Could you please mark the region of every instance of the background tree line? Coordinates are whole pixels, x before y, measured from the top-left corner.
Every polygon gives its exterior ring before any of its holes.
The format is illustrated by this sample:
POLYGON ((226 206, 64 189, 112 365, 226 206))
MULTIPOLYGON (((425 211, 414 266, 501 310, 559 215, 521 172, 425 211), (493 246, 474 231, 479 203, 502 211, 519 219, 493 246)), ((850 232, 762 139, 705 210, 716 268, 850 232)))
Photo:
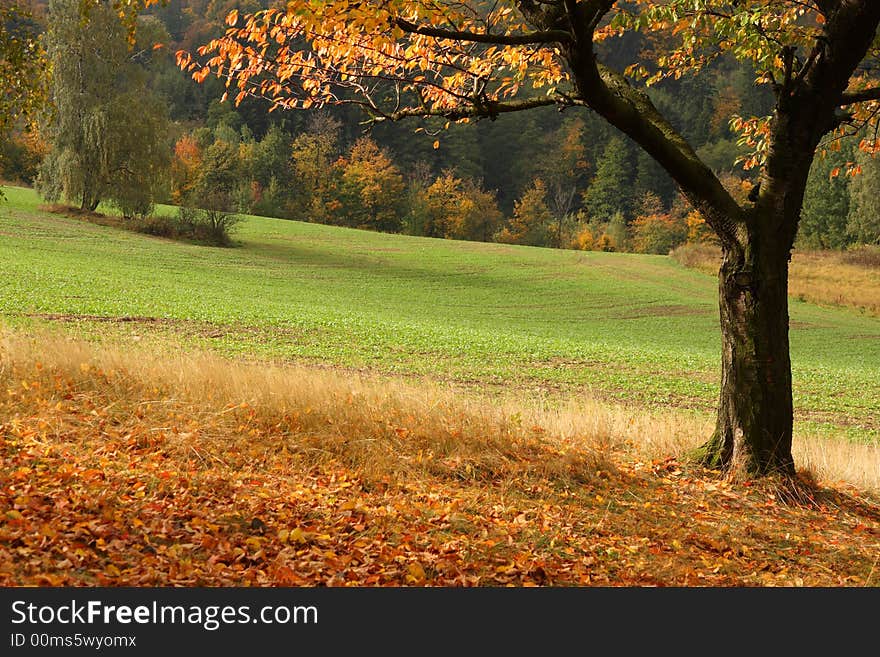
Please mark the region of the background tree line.
MULTIPOLYGON (((368 128, 357 110, 318 114, 269 112, 266 104, 250 98, 237 107, 220 101, 223 86, 215 79, 198 86, 176 66, 174 52, 192 48, 221 33, 229 9, 258 10, 260 2, 244 3, 172 0, 140 17, 133 39, 109 5, 95 4, 88 25, 79 20, 77 0, 36 0, 6 21, 6 31, 42 31, 48 102, 27 121, 20 118, 0 134, 0 172, 5 180, 36 184, 47 200, 64 200, 90 211, 103 202, 117 206, 125 217, 146 219, 158 201, 204 210, 208 223, 227 222, 233 213, 249 213, 388 232, 549 247, 665 253, 683 242, 709 239, 700 216, 688 210, 668 174, 624 136, 593 115, 571 115, 548 108, 511 120, 482 121, 463 125, 423 124, 416 135, 414 123, 380 123, 368 128)), ((766 115, 772 101, 743 67, 722 57, 700 78, 667 81, 652 88, 652 100, 676 125, 737 196, 747 196, 755 181, 735 161, 744 153, 726 120, 731 114, 746 117, 766 115)), ((830 143, 812 169, 798 240, 801 247, 841 249, 857 243, 880 243, 880 161, 830 143), (861 176, 837 175, 854 161, 860 166, 861 176)), ((604 55, 626 61, 652 47, 637 35, 614 44, 618 51, 604 55)))

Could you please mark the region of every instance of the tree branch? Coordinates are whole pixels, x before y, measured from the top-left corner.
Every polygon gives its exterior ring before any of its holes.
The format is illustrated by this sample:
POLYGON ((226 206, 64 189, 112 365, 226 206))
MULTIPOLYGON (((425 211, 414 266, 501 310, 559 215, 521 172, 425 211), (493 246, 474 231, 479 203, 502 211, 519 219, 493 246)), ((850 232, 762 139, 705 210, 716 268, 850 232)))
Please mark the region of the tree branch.
POLYGON ((632 87, 623 75, 597 62, 594 67, 595 77, 585 77, 581 81, 589 87, 589 92, 579 88, 587 103, 613 125, 629 136, 660 164, 680 186, 683 193, 702 214, 724 243, 730 246, 738 244, 740 225, 744 218, 742 208, 724 187, 716 175, 696 154, 692 147, 658 110, 644 91, 632 87))
POLYGON ((842 94, 839 103, 840 106, 845 106, 867 101, 880 100, 880 87, 873 87, 864 90, 846 93, 842 94))
POLYGON ((378 113, 373 120, 377 122, 386 121, 396 121, 411 117, 441 117, 452 121, 468 118, 488 118, 494 121, 500 114, 512 113, 547 106, 556 106, 562 108, 585 104, 578 99, 565 96, 535 98, 504 102, 485 100, 475 100, 472 105, 464 105, 447 109, 429 110, 423 107, 406 107, 391 113, 378 113))
POLYGON ((401 18, 395 18, 394 22, 397 27, 409 33, 450 40, 512 46, 538 44, 567 43, 572 42, 572 35, 564 30, 547 30, 515 35, 503 35, 453 30, 425 26, 421 26, 401 18))
MULTIPOLYGON (((636 142, 665 169, 678 184, 689 201, 700 211, 725 244, 737 249, 745 216, 743 210, 721 183, 717 176, 699 158, 685 139, 657 109, 645 92, 631 86, 623 75, 599 63, 593 45, 593 35, 603 19, 615 6, 617 0, 566 0, 556 5, 564 9, 575 41, 563 45, 563 55, 567 61, 579 98, 611 124, 636 142)), ((522 12, 536 24, 541 24, 542 13, 531 0, 517 3, 522 12)))

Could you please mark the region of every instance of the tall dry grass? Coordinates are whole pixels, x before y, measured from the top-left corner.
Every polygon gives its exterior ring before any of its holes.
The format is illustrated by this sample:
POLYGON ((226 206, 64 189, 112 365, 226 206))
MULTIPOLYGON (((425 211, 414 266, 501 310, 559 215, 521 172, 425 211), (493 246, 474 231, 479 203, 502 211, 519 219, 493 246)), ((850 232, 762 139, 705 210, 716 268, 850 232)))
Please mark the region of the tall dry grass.
POLYGON ((350 372, 228 360, 213 354, 89 344, 49 333, 32 338, 7 333, 0 348, 0 387, 6 378, 12 386, 20 376, 52 378, 59 375, 72 382, 79 392, 93 395, 130 414, 163 406, 165 412, 151 416, 180 418, 167 433, 180 458, 186 458, 198 436, 197 451, 216 462, 236 468, 250 467, 250 463, 234 460, 233 454, 247 454, 256 463, 261 448, 271 460, 282 450, 304 465, 337 461, 367 477, 382 478, 427 474, 469 479, 512 479, 523 476, 547 476, 575 481, 592 477, 596 471, 606 467, 608 445, 581 440, 563 444, 549 439, 544 433, 499 409, 479 403, 429 383, 410 385, 390 379, 364 377, 350 372))
MULTIPOLYGON (((432 382, 364 376, 341 370, 304 368, 272 363, 235 361, 210 354, 164 348, 86 343, 48 332, 34 337, 5 331, 0 340, 0 386, 13 385, 22 372, 68 378, 82 394, 94 393, 135 415, 143 407, 167 407, 201 427, 198 446, 192 443, 194 433, 183 429, 173 432, 169 442, 182 457, 194 451, 230 468, 260 467, 226 458, 236 444, 247 443, 251 454, 256 440, 274 458, 280 450, 305 463, 336 460, 368 477, 417 476, 421 474, 476 480, 496 480, 541 477, 576 483, 613 469, 620 458, 645 462, 684 454, 710 435, 713 418, 676 409, 665 411, 611 404, 586 397, 572 397, 549 405, 525 396, 498 402, 489 397, 455 391, 432 382), (260 432, 247 434, 232 416, 245 412, 260 432)), ((880 448, 836 438, 800 434, 795 441, 795 460, 819 482, 845 483, 867 491, 880 491, 880 448)))
MULTIPOLYGON (((880 248, 866 246, 852 251, 810 251, 796 250, 793 254, 790 267, 789 294, 796 299, 824 305, 849 307, 880 317, 880 248)), ((717 274, 721 256, 719 247, 703 244, 687 244, 675 250, 672 255, 679 262, 685 266, 712 274, 717 274)))

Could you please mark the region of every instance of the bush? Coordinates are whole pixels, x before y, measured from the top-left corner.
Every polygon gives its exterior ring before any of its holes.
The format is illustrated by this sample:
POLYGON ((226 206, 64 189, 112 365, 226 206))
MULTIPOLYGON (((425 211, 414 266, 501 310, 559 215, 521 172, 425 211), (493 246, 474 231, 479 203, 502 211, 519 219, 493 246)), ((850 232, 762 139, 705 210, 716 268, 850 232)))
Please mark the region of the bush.
POLYGON ((286 206, 286 198, 276 177, 272 177, 268 186, 264 188, 257 183, 252 184, 254 200, 250 212, 257 215, 269 217, 286 218, 289 214, 286 206))
POLYGON ((617 212, 612 215, 610 220, 605 227, 604 232, 607 238, 602 247, 595 250, 610 251, 619 251, 624 252, 628 251, 630 247, 627 223, 624 216, 621 212, 617 212))
POLYGON ((227 246, 231 244, 231 235, 236 225, 240 223, 242 219, 240 215, 220 210, 201 210, 201 221, 196 223, 197 229, 196 239, 201 239, 218 245, 227 246))
POLYGON ((655 214, 647 216, 640 217, 633 222, 632 230, 633 234, 633 248, 637 253, 667 254, 675 248, 686 241, 688 228, 685 222, 667 214, 655 214))
POLYGON ((172 239, 181 237, 177 218, 165 215, 149 215, 131 219, 127 223, 128 227, 137 232, 150 235, 172 239))
POLYGON ((592 231, 588 225, 581 225, 571 242, 571 248, 588 251, 593 249, 596 241, 592 231))
POLYGON ((231 234, 235 226, 241 221, 241 216, 222 211, 180 207, 177 216, 157 215, 135 218, 127 222, 127 226, 137 232, 170 239, 191 240, 218 246, 228 246, 232 245, 231 234))
POLYGON ((231 235, 235 226, 243 220, 239 215, 222 210, 212 209, 201 209, 183 207, 179 208, 177 223, 182 235, 188 238, 220 246, 231 246, 231 235))
POLYGON ((722 255, 720 247, 715 244, 707 243, 685 243, 674 249, 670 255, 678 262, 684 266, 693 269, 697 269, 713 275, 718 273, 722 255))
POLYGON ((614 252, 617 248, 613 238, 606 233, 604 233, 595 241, 593 250, 607 252, 614 252))
POLYGON ((125 221, 140 220, 146 220, 153 214, 155 207, 150 196, 138 193, 140 190, 130 190, 131 193, 126 192, 120 193, 119 198, 113 200, 110 204, 119 209, 125 221))

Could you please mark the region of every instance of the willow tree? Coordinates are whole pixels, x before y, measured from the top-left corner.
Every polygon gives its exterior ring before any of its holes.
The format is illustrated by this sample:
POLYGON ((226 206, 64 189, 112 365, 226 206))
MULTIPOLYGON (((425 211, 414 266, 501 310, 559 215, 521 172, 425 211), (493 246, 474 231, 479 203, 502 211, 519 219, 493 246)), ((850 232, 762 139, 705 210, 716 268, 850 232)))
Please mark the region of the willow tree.
MULTIPOLYGON (((544 106, 590 109, 627 135, 663 167, 717 235, 724 251, 719 276, 722 375, 716 430, 701 450, 703 461, 737 474, 792 473, 792 382, 789 350, 788 269, 810 166, 822 143, 877 120, 880 87, 871 80, 878 64, 880 0, 513 0, 440 2, 436 0, 293 0, 283 8, 245 16, 229 13, 227 34, 202 46, 198 56, 179 53, 179 61, 199 81, 214 73, 224 78, 235 99, 258 94, 282 109, 357 104, 378 121, 440 116, 450 121, 490 118, 544 106), (776 96, 770 117, 728 117, 754 149, 745 165, 760 167, 760 182, 746 203, 738 203, 679 131, 651 102, 648 86, 669 77, 696 74, 712 60, 725 54, 743 61, 776 96), (602 60, 616 40, 635 30, 647 34, 652 60, 617 70, 602 60)), ((877 150, 877 140, 864 139, 862 149, 877 150)))
POLYGON ((161 185, 170 160, 170 145, 165 143, 168 126, 165 106, 159 98, 149 93, 142 61, 148 61, 152 45, 160 35, 154 24, 142 24, 138 31, 119 14, 120 10, 107 0, 85 3, 78 0, 50 0, 45 44, 50 72, 49 92, 51 108, 46 117, 44 132, 51 144, 51 151, 43 163, 37 181, 39 191, 47 200, 55 201, 62 197, 78 201, 82 210, 95 210, 101 201, 108 200, 118 205, 126 216, 147 214, 161 185), (133 48, 136 33, 143 37, 139 48, 133 48))

